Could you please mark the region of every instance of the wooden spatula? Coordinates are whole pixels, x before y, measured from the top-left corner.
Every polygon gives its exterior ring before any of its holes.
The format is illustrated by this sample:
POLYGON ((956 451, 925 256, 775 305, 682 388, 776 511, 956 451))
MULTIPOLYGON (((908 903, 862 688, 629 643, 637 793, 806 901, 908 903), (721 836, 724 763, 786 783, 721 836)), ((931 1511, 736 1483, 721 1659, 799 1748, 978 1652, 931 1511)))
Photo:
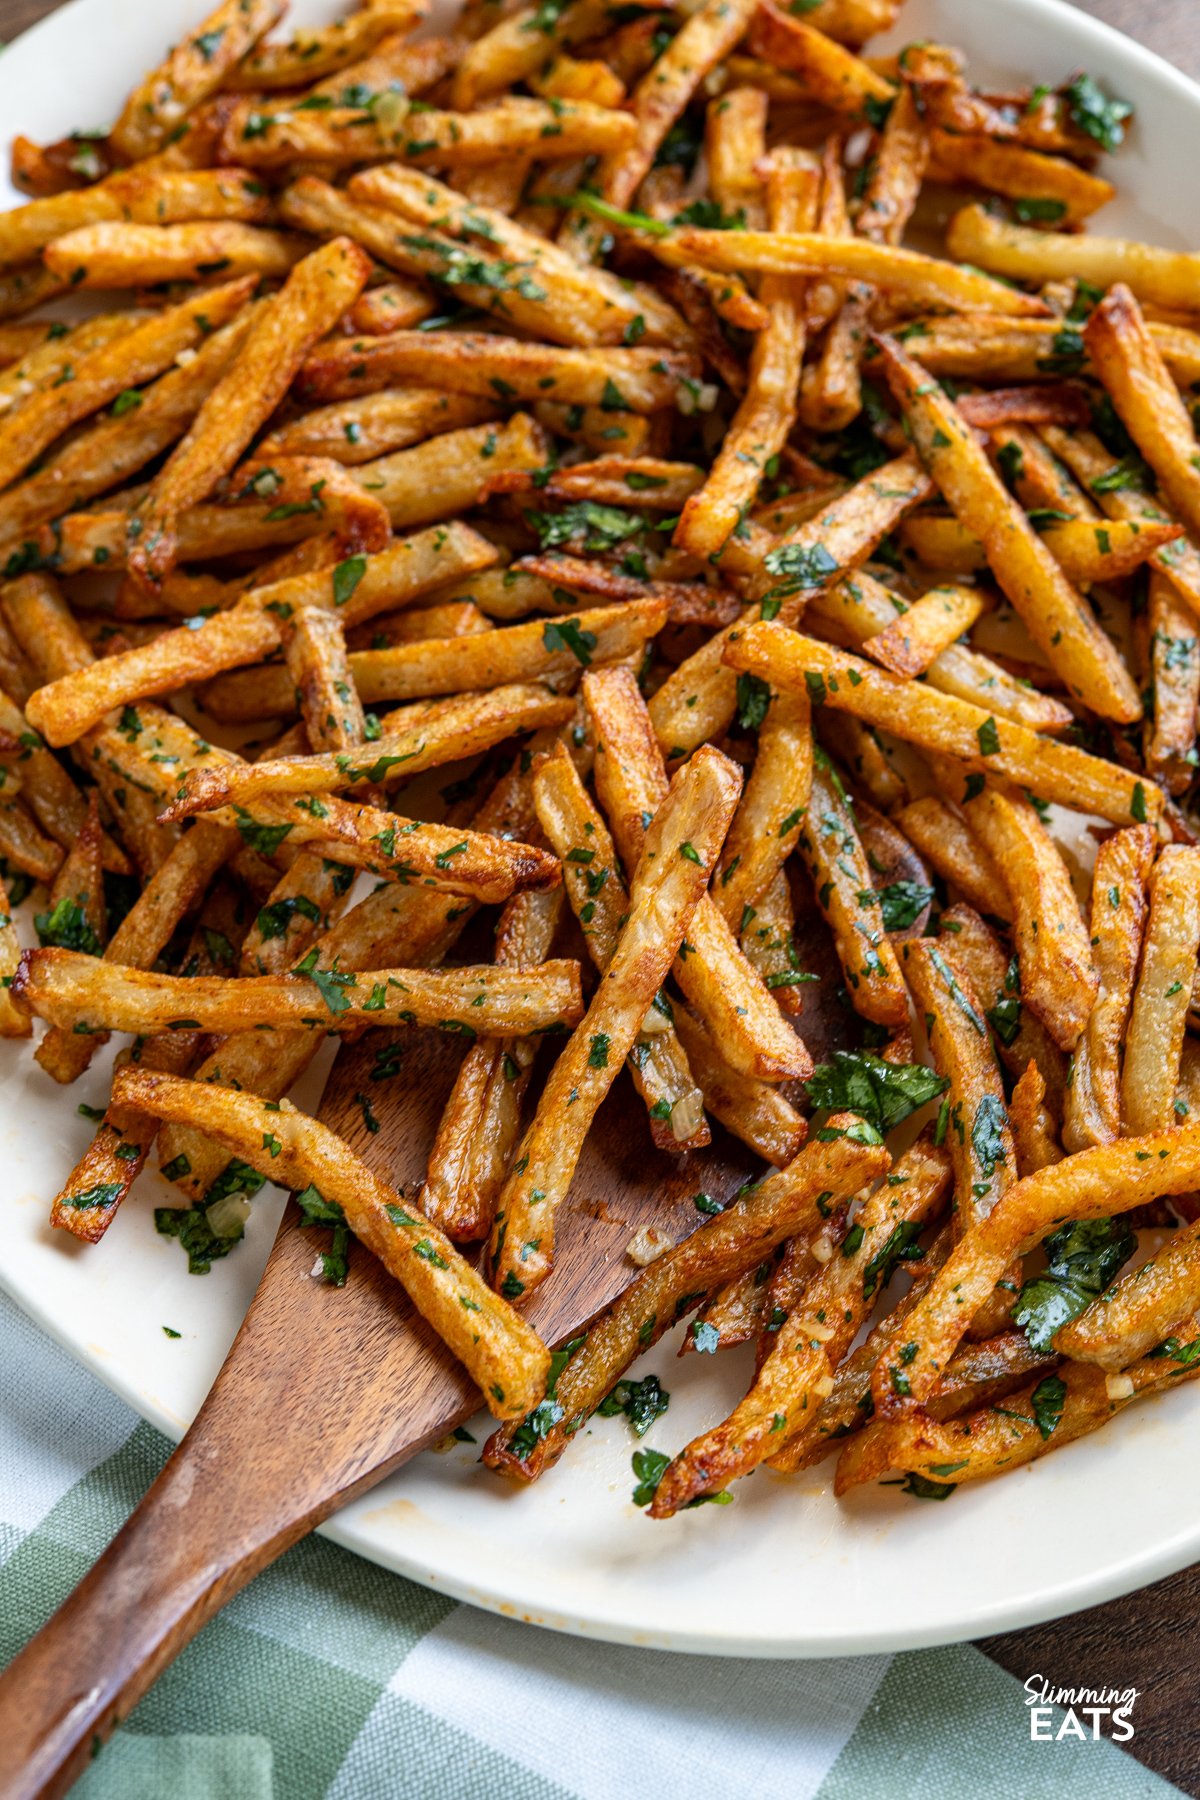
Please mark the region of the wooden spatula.
MULTIPOLYGON (((251 1578, 309 1530, 479 1409, 480 1394, 379 1264, 355 1244, 346 1287, 335 1290, 310 1276, 321 1238, 299 1226, 299 1209, 290 1202, 252 1306, 199 1415, 134 1514, 83 1581, 0 1679, 0 1797, 13 1800, 61 1794, 178 1652, 251 1578)), ((539 1294, 529 1316, 550 1343, 564 1339, 598 1312, 631 1278, 624 1249, 637 1227, 652 1223, 678 1240, 698 1223, 689 1197, 701 1188, 723 1199, 744 1180, 754 1160, 726 1137, 709 1151, 678 1157, 652 1151, 640 1106, 620 1082, 597 1119, 561 1220, 554 1278, 539 1294)), ((381 1085, 370 1078, 381 1038, 374 1034, 339 1056, 320 1114, 369 1162, 414 1194, 461 1051, 457 1041, 426 1033, 403 1040, 400 1074, 381 1085), (357 1095, 367 1093, 382 1125, 369 1133, 357 1095)))
MULTIPOLYGON (((250 1309, 201 1412, 139 1507, 67 1601, 0 1677, 0 1800, 60 1795, 181 1649, 243 1586, 316 1525, 479 1410, 479 1392, 374 1258, 352 1245, 348 1283, 338 1291, 311 1277, 318 1244, 290 1202, 250 1309)), ((758 1165, 751 1153, 716 1127, 710 1149, 677 1156, 653 1150, 640 1103, 621 1079, 596 1119, 557 1225, 555 1274, 530 1305, 529 1317, 549 1344, 562 1342, 598 1314, 632 1277, 625 1246, 640 1226, 653 1225, 678 1242, 698 1224, 691 1198, 699 1189, 726 1200, 758 1165)), ((400 1071, 383 1084, 372 1080, 382 1033, 341 1050, 319 1115, 394 1184, 416 1194, 462 1050, 459 1040, 423 1032, 399 1039, 400 1071), (367 1125, 363 1094, 381 1121, 377 1132, 367 1125)), ((796 1025, 817 1060, 858 1040, 849 1008, 830 1003, 840 973, 829 935, 808 891, 798 894, 796 943, 802 967, 823 973, 818 987, 800 989, 805 1004, 796 1025)), ((870 837, 878 882, 928 879, 912 848, 873 816, 870 837)))

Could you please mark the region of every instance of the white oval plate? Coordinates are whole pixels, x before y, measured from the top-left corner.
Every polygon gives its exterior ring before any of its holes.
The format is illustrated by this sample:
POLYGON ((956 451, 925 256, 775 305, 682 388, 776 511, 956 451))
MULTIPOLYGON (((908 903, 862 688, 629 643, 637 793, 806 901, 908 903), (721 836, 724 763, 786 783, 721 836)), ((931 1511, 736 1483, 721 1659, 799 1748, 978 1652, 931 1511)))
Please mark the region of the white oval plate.
MULTIPOLYGON (((1128 1592, 1200 1558, 1200 1522, 1195 1504, 1200 1388, 1190 1385, 1125 1413, 1106 1430, 1009 1479, 963 1489, 949 1506, 915 1502, 888 1488, 833 1501, 830 1464, 792 1481, 765 1472, 735 1486, 736 1503, 652 1525, 631 1505, 630 1436, 623 1419, 595 1420, 552 1477, 519 1493, 481 1472, 468 1445, 421 1458, 326 1525, 328 1536, 379 1564, 484 1607, 570 1633, 677 1650, 775 1658, 891 1651, 975 1637, 1056 1616, 1128 1592)), ((49 1232, 47 1204, 90 1135, 75 1105, 106 1098, 106 1063, 71 1090, 58 1090, 31 1061, 28 1047, 0 1044, 0 1137, 6 1188, 0 1280, 28 1312, 157 1427, 178 1439, 199 1407, 258 1281, 281 1208, 265 1190, 240 1249, 203 1279, 188 1277, 179 1246, 156 1236, 149 1217, 160 1178, 150 1175, 94 1250, 49 1232)), ((1058 0, 910 0, 892 46, 927 37, 964 46, 973 72, 995 82, 1058 81, 1084 67, 1136 104, 1139 122, 1116 167, 1124 197, 1104 215, 1102 230, 1126 230, 1172 247, 1191 247, 1187 169, 1200 135, 1200 90, 1149 53, 1058 0)), ((74 0, 0 56, 0 121, 39 140, 109 123, 132 82, 203 15, 202 0, 74 0)), ((647 1360, 672 1390, 671 1410, 648 1441, 669 1450, 721 1415, 743 1390, 749 1367, 740 1354, 676 1362, 663 1344, 647 1360)), ((329 0, 301 0, 294 12, 303 23, 333 16, 329 0)), ((299 1103, 314 1107, 321 1084, 315 1076, 299 1103)), ((0 179, 0 205, 21 198, 0 179)))

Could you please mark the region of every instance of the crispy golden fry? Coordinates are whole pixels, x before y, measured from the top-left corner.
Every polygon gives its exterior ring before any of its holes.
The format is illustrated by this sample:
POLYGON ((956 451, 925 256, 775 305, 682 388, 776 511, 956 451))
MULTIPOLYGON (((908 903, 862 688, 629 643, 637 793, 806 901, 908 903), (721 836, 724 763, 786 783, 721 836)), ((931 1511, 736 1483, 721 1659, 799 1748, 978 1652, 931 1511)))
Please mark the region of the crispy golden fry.
MULTIPOLYGON (((958 965, 965 971, 971 988, 980 1001, 993 1032, 996 1052, 1013 1077, 1022 1077, 1031 1061, 1036 1065, 1042 1084, 1043 1096, 1056 1119, 1062 1116, 1068 1081, 1068 1062, 1032 1010, 1021 1003, 1019 961, 1004 947, 996 933, 972 907, 960 904, 948 909, 941 915, 940 929, 958 965)), ((996 887, 1004 886, 997 873, 996 887)))
MULTIPOLYGON (((321 569, 253 590, 225 611, 204 620, 199 626, 166 632, 149 643, 72 671, 37 691, 30 719, 55 745, 74 741, 116 707, 156 693, 168 692, 231 667, 260 660, 280 649, 282 618, 296 605, 333 605, 347 625, 359 622, 384 606, 416 598, 445 580, 494 560, 492 552, 477 535, 460 525, 396 542, 377 556, 355 555, 331 569, 321 569)), ((382 697, 365 677, 359 685, 362 699, 382 697)), ((359 664, 352 658, 355 679, 359 681, 359 664)))
POLYGON ((536 684, 515 684, 475 694, 466 694, 432 705, 420 704, 383 717, 378 735, 356 752, 345 751, 263 760, 253 764, 228 763, 190 771, 163 818, 170 823, 228 804, 248 805, 262 795, 338 793, 365 784, 386 785, 429 768, 484 752, 515 733, 564 724, 573 714, 572 701, 536 684))
POLYGON ((727 1062, 702 1023, 683 1007, 674 1008, 675 1027, 705 1107, 725 1128, 778 1168, 789 1162, 799 1151, 806 1138, 806 1123, 776 1086, 743 1073, 727 1062))
POLYGON ((879 900, 871 879, 871 867, 861 841, 851 805, 840 777, 819 748, 815 753, 809 806, 798 837, 798 848, 812 878, 819 905, 833 933, 835 946, 855 1010, 875 1023, 901 1029, 909 1019, 908 996, 897 955, 883 927, 879 900))
POLYGON ((743 1192, 733 1204, 643 1271, 590 1331, 561 1374, 555 1392, 562 1415, 525 1455, 512 1445, 512 1432, 502 1432, 490 1439, 483 1455, 489 1466, 518 1480, 534 1480, 560 1459, 575 1429, 592 1413, 635 1357, 657 1340, 711 1288, 760 1263, 780 1242, 820 1230, 828 1202, 849 1197, 866 1183, 883 1175, 891 1164, 887 1150, 866 1140, 861 1121, 851 1114, 835 1114, 821 1140, 808 1144, 791 1163, 743 1192))
MULTIPOLYGON (((966 421, 977 428, 1001 433, 1004 441, 1012 441, 1009 435, 1014 427, 1030 424, 1089 425, 1092 419, 1086 392, 1068 382, 1018 386, 959 396, 959 411, 966 421)), ((1027 455, 1031 445, 1026 432, 1017 438, 1027 455)))
POLYGON ((938 587, 929 590, 902 616, 862 643, 862 652, 896 675, 913 677, 923 674, 941 653, 967 632, 987 607, 987 596, 976 590, 951 587, 938 587))
MULTIPOLYGON (((1015 1147, 1017 1170, 1022 1178, 1059 1161, 1063 1153, 1057 1141, 1055 1119, 1045 1101, 1045 1084, 1036 1063, 1031 1060, 1014 1086, 1009 1111, 1015 1147)), ((971 1329, 974 1336, 983 1338, 993 1334, 982 1327, 989 1309, 985 1308, 971 1329)), ((1005 1315, 1011 1303, 1011 1292, 1005 1301, 1005 1315)))
MULTIPOLYGON (((427 1167, 422 1194, 426 1213, 456 1241, 477 1240, 489 1234, 495 1209, 520 1131, 521 1103, 539 1046, 530 1037, 485 1038, 469 1046, 446 1104, 427 1167)), ((563 892, 519 894, 507 903, 496 932, 495 960, 498 966, 544 965, 562 914, 563 892)))
POLYGON ((0 1037, 8 1038, 27 1037, 31 1031, 30 1021, 14 1004, 9 991, 18 966, 21 950, 19 939, 13 920, 11 903, 5 883, 0 878, 0 975, 0 1037))
MULTIPOLYGON (((910 451, 841 494, 775 546, 768 539, 759 555, 747 554, 738 538, 727 539, 722 560, 742 575, 764 614, 794 625, 806 607, 843 572, 864 560, 911 506, 928 497, 931 487, 910 451), (768 551, 773 559, 769 569, 761 559, 768 551)), ((655 692, 649 708, 660 743, 669 759, 686 755, 700 743, 728 729, 738 709, 738 682, 723 665, 725 649, 743 627, 739 622, 718 633, 679 666, 655 692)))
POLYGON ((930 154, 929 132, 911 88, 904 85, 891 106, 870 168, 864 198, 855 224, 858 235, 876 243, 898 245, 917 202, 930 154))
POLYGON ((845 710, 912 743, 959 759, 967 768, 1004 777, 1046 799, 1109 819, 1115 825, 1158 821, 1164 798, 1155 784, 1132 779, 1114 765, 1038 735, 1019 724, 917 682, 905 682, 845 653, 772 622, 738 626, 725 654, 730 664, 781 687, 845 710))
POLYGON ((1039 231, 1009 223, 972 204, 953 215, 946 234, 946 249, 951 256, 1006 278, 1036 282, 1079 279, 1105 290, 1118 283, 1126 285, 1139 300, 1186 312, 1193 309, 1199 263, 1195 254, 1166 250, 1125 239, 1039 231))
POLYGON ((1180 1344, 1163 1345, 1173 1326, 1200 1310, 1200 1220, 1180 1226, 1151 1258, 1136 1269, 1122 1275, 1083 1312, 1055 1335, 1054 1348, 1067 1357, 1117 1372, 1146 1355, 1164 1354, 1156 1347, 1163 1346, 1168 1361, 1180 1344))
POLYGON ((1031 1383, 1008 1396, 1004 1408, 992 1406, 940 1425, 927 1418, 888 1422, 873 1426, 844 1449, 837 1470, 835 1492, 841 1494, 892 1469, 904 1469, 924 1478, 935 1473, 939 1481, 957 1484, 1028 1463, 1100 1427, 1139 1394, 1158 1391, 1200 1373, 1200 1363, 1189 1352, 1200 1324, 1193 1316, 1179 1324, 1186 1343, 1176 1337, 1171 1340, 1179 1353, 1161 1359, 1154 1354, 1132 1365, 1121 1379, 1085 1364, 1065 1363, 1050 1401, 1057 1415, 1047 1432, 1045 1416, 1038 1417, 1039 1383, 1031 1383))
POLYGON ((301 718, 308 739, 315 753, 331 753, 364 744, 366 735, 365 713, 351 677, 342 620, 334 613, 318 605, 301 604, 282 625, 286 668, 295 686, 301 718))
POLYGON ((1151 706, 1145 734, 1145 760, 1148 771, 1173 795, 1181 794, 1190 786, 1194 776, 1197 705, 1200 701, 1200 654, 1195 613, 1180 599, 1172 583, 1156 571, 1151 575, 1148 594, 1147 621, 1150 645, 1151 706))
POLYGON ((1074 692, 1103 716, 1129 722, 1141 716, 1141 705, 1134 682, 1116 650, 1045 545, 1008 494, 975 437, 944 393, 892 338, 879 340, 884 368, 927 468, 963 523, 983 540, 996 579, 1048 660, 1074 692))
POLYGON ((183 352, 195 349, 212 326, 224 324, 239 310, 251 291, 251 278, 242 278, 154 316, 115 340, 86 354, 73 369, 73 378, 32 395, 22 406, 0 419, 0 486, 7 485, 41 455, 66 429, 116 399, 118 395, 156 377, 183 352))
POLYGON ((453 104, 464 112, 488 96, 529 78, 540 70, 557 48, 595 37, 606 29, 610 20, 609 0, 576 0, 550 20, 541 18, 534 6, 522 7, 510 13, 467 47, 455 72, 452 86, 453 104))
POLYGON ((546 961, 536 969, 510 970, 482 967, 432 971, 389 969, 363 972, 319 969, 313 956, 311 979, 307 967, 290 975, 241 978, 160 975, 63 949, 26 951, 11 990, 15 1002, 55 1025, 85 1034, 115 1030, 150 1035, 183 1029, 225 1033, 257 1028, 345 1033, 373 1023, 382 1027, 432 1026, 472 1037, 558 1031, 578 1022, 583 1010, 577 963, 546 961), (186 1023, 178 1009, 190 1010, 186 1023))
POLYGON ((536 153, 552 135, 558 156, 585 156, 618 152, 634 140, 634 125, 627 112, 581 102, 547 102, 522 96, 504 98, 486 110, 465 114, 424 107, 413 117, 399 95, 396 107, 363 111, 361 107, 336 105, 326 110, 303 111, 286 106, 271 112, 255 101, 242 102, 233 112, 223 138, 223 156, 253 167, 279 167, 306 160, 335 168, 403 156, 408 164, 461 167, 488 166, 497 156, 536 153))
MULTIPOLYGON (((605 270, 583 270, 562 249, 493 208, 482 207, 429 175, 395 164, 362 172, 351 179, 352 204, 345 228, 388 265, 435 276, 457 290, 456 297, 528 329, 533 336, 567 344, 619 344, 636 339, 643 330, 648 341, 677 342, 685 335, 679 315, 654 289, 640 283, 626 284, 605 270), (481 257, 488 273, 476 277, 481 257)), ((342 202, 336 191, 302 180, 292 185, 282 205, 286 217, 290 203, 317 207, 315 225, 330 217, 318 209, 342 202)), ((303 216, 290 221, 305 224, 303 216)))
POLYGON ((51 387, 74 371, 75 362, 79 357, 125 336, 139 324, 147 321, 147 313, 131 311, 100 314, 81 322, 72 329, 60 322, 57 336, 46 339, 43 327, 38 327, 42 340, 37 347, 5 370, 0 379, 0 412, 11 412, 32 394, 51 387))
POLYGON ((646 1014, 677 953, 717 859, 742 784, 735 765, 708 746, 681 771, 650 826, 631 886, 629 914, 588 1012, 554 1066, 541 1097, 535 1119, 521 1142, 521 1154, 498 1199, 489 1252, 492 1283, 513 1299, 542 1283, 553 1265, 554 1213, 569 1187, 586 1132, 621 1063, 634 1050, 646 1014))
MULTIPOLYGON (((741 950, 734 934, 707 895, 696 908, 687 936, 688 952, 677 961, 674 974, 727 1061, 744 1074, 772 1081, 810 1075, 812 1063, 803 1043, 785 1022, 773 998, 741 950)), ((635 865, 643 852, 647 815, 653 816, 667 792, 667 778, 649 715, 630 669, 617 667, 584 675, 583 695, 597 733, 596 790, 626 867, 635 865)))
POLYGON ((935 127, 931 135, 931 178, 941 182, 961 182, 973 187, 982 187, 1017 200, 1017 215, 1065 227, 1082 222, 1116 196, 1113 185, 1063 157, 1049 156, 1016 144, 998 142, 987 137, 955 134, 935 127))
POLYGON ((146 390, 127 389, 114 405, 118 408, 80 431, 36 470, 0 497, 0 550, 29 541, 41 525, 69 507, 76 507, 132 475, 177 440, 237 354, 251 326, 252 314, 245 312, 203 342, 192 360, 164 374, 146 390))
POLYGON ((647 248, 672 267, 694 263, 726 273, 758 273, 866 282, 879 288, 906 311, 938 306, 952 311, 1036 318, 1045 315, 1044 303, 977 272, 907 250, 855 238, 829 239, 818 234, 715 231, 684 227, 648 241, 647 248))
POLYGON ((492 687, 506 682, 577 676, 581 669, 634 655, 665 623, 667 608, 662 599, 654 599, 586 610, 560 620, 538 620, 477 636, 398 646, 392 649, 354 653, 351 662, 356 684, 364 701, 395 700, 492 687))
MULTIPOLYGON (((912 343, 923 367, 937 377, 1025 382, 1043 381, 1067 369, 1086 368, 1085 348, 1079 327, 1064 325, 1061 319, 1040 320, 997 317, 983 321, 970 316, 942 316, 913 320, 906 329, 906 341, 912 343)), ((1191 331, 1151 320, 1148 328, 1176 379, 1186 385, 1200 377, 1200 342, 1191 331)), ((987 402, 987 395, 971 396, 971 402, 987 402)), ((963 406, 964 416, 971 417, 969 408, 963 406)))
MULTIPOLYGON (((544 481, 532 470, 519 485, 516 477, 509 477, 500 491, 543 493, 548 499, 568 501, 587 500, 615 506, 628 505, 633 496, 644 511, 674 512, 686 502, 704 482, 704 472, 694 464, 650 457, 610 456, 553 471, 544 481)), ((616 571, 599 566, 591 568, 591 579, 620 578, 616 571)), ((712 604, 720 598, 714 594, 712 604)))
POLYGON ((337 73, 377 48, 390 34, 409 32, 422 22, 428 10, 421 0, 384 0, 321 29, 300 29, 288 41, 261 43, 244 58, 223 84, 227 90, 252 92, 307 86, 311 81, 337 73))
POLYGON ((197 107, 219 91, 227 76, 285 11, 284 0, 224 0, 204 21, 197 35, 176 47, 161 66, 148 74, 128 98, 111 134, 115 150, 126 160, 135 162, 159 150, 197 107))
POLYGON ((812 24, 781 12, 769 0, 756 12, 747 38, 751 52, 773 67, 796 76, 812 99, 822 107, 857 118, 868 114, 871 108, 887 107, 897 96, 894 86, 812 24))
POLYGON ((115 1103, 134 1106, 159 1119, 197 1124, 266 1177, 298 1189, 315 1186, 325 1201, 340 1207, 353 1233, 404 1286, 411 1300, 479 1384, 489 1408, 497 1418, 517 1418, 544 1394, 550 1356, 531 1328, 497 1297, 443 1235, 415 1206, 368 1169, 336 1135, 286 1102, 266 1103, 256 1096, 132 1068, 117 1071, 113 1093, 115 1103))
MULTIPOLYGON (((1178 525, 1148 494, 1128 482, 1123 464, 1113 458, 1098 438, 1087 432, 1067 433, 1056 427, 1046 427, 1043 434, 1052 450, 1095 495, 1109 518, 1159 524, 1167 522, 1178 525)), ((1151 568, 1165 576, 1194 611, 1200 613, 1200 552, 1180 526, 1178 537, 1154 553, 1149 560, 1151 568)))
MULTIPOLYGON (((997 663, 956 642, 940 651, 925 671, 930 686, 1038 731, 1060 731, 1071 724, 1074 716, 1064 704, 1019 682, 997 663)), ((812 623, 826 636, 857 650, 904 616, 909 604, 869 575, 861 571, 814 596, 808 610, 812 623)))
MULTIPOLYGON (((759 294, 769 316, 754 342, 744 394, 703 487, 686 501, 673 540, 677 547, 698 559, 717 556, 757 495, 766 467, 779 456, 795 421, 805 343, 804 285, 780 276, 766 276, 759 294)), ((767 210, 772 231, 810 229, 815 222, 820 177, 815 162, 800 151, 787 160, 782 150, 772 157, 766 182, 767 210)))
MULTIPOLYGON (((1056 521, 1038 532, 1041 543, 1058 564, 1069 582, 1078 587, 1124 579, 1176 540, 1178 529, 1171 521, 1156 522, 1135 520, 1115 522, 1080 519, 1056 521)), ((967 575, 988 569, 989 559, 985 542, 957 518, 923 515, 905 521, 901 536, 926 567, 956 575, 967 575)))
POLYGON ((0 272, 0 321, 9 320, 57 298, 66 291, 64 283, 50 272, 40 261, 0 272))
MULTIPOLYGON (((43 943, 66 943, 93 954, 100 954, 109 936, 103 881, 103 841, 95 789, 91 790, 86 816, 56 875, 50 891, 49 913, 38 917, 39 937, 43 943)), ((35 1052, 35 1058, 52 1079, 69 1083, 79 1072, 79 1040, 52 1029, 43 1037, 35 1052)))
POLYGON ((727 838, 713 898, 730 927, 741 932, 744 911, 758 902, 796 846, 809 805, 813 755, 810 712, 806 697, 778 694, 770 698, 766 715, 760 726, 755 761, 727 838))
POLYGON ((370 335, 381 335, 391 330, 408 329, 435 315, 438 309, 433 293, 419 282, 393 278, 385 282, 367 288, 346 315, 347 322, 354 331, 370 335))
POLYGON ((349 464, 365 463, 424 442, 429 437, 479 424, 497 417, 497 403, 444 392, 432 387, 406 387, 385 390, 310 411, 270 432, 259 445, 259 455, 266 460, 276 456, 323 456, 349 464))
POLYGON ((1095 308, 1084 333, 1092 361, 1128 431, 1156 475, 1170 509, 1191 532, 1200 531, 1200 451, 1190 417, 1160 353, 1143 320, 1138 304, 1128 287, 1118 283, 1095 308))
POLYGON ((1200 940, 1200 851, 1172 845, 1161 852, 1150 879, 1150 904, 1142 948, 1141 965, 1124 1038, 1124 1057, 1121 1087, 1121 1120, 1123 1132, 1137 1136, 1173 1123, 1185 1027, 1200 940))
POLYGON ((285 276, 304 253, 304 242, 297 237, 233 220, 219 219, 169 225, 106 222, 85 226, 56 238, 44 251, 45 266, 73 287, 100 289, 178 281, 193 282, 220 272, 231 277, 252 274, 261 278, 285 276))
POLYGON ((1029 801, 990 785, 964 807, 971 830, 976 832, 1002 875, 1012 908, 1014 942, 1018 951, 1024 1000, 1063 1050, 1073 1050, 1088 1020, 1098 989, 1098 977, 1067 867, 1057 847, 1029 801))
POLYGON ((1082 1220, 1116 1215, 1153 1200, 1191 1191, 1200 1179, 1200 1127, 1186 1126, 1083 1151, 1018 1182, 984 1220, 958 1244, 906 1321, 906 1335, 918 1348, 905 1366, 911 1394, 902 1400, 893 1388, 886 1357, 877 1365, 871 1388, 880 1417, 890 1418, 922 1405, 932 1393, 973 1315, 1013 1257, 1032 1249, 1049 1230, 1065 1219, 1082 1220))
MULTIPOLYGON (((541 828, 562 863, 564 887, 596 967, 604 974, 617 950, 623 924, 630 912, 630 896, 622 877, 614 844, 603 819, 589 798, 564 743, 559 743, 538 765, 532 779, 532 795, 541 828)), ((649 1008, 627 1061, 631 1077, 648 1110, 652 1139, 658 1148, 675 1151, 703 1147, 712 1138, 703 1115, 703 1098, 673 1027, 670 1003, 659 993, 649 1008)))
POLYGON ((436 334, 398 331, 379 338, 336 341, 311 353, 298 378, 298 392, 304 399, 345 399, 398 382, 412 381, 484 398, 530 401, 551 397, 567 403, 614 406, 641 413, 674 405, 683 378, 696 379, 700 369, 694 359, 658 349, 570 348, 535 344, 479 333, 436 334))
POLYGON ((710 101, 706 110, 705 146, 711 194, 724 213, 732 217, 740 215, 748 229, 762 229, 766 222, 762 185, 757 166, 766 153, 767 95, 759 88, 747 86, 728 89, 717 99, 710 101))
POLYGON ((816 1405, 833 1391, 833 1371, 852 1343, 893 1263, 944 1205, 952 1180, 946 1153, 922 1138, 896 1163, 892 1181, 866 1197, 855 1221, 854 1234, 802 1289, 794 1307, 771 1338, 771 1346, 747 1395, 727 1420, 692 1440, 663 1473, 649 1516, 666 1519, 699 1496, 722 1490, 731 1479, 747 1474, 768 1456, 777 1455, 806 1424, 816 1405))
POLYGON ((1065 1098, 1062 1139, 1069 1153, 1116 1140, 1121 1130, 1120 1058, 1126 1036, 1135 977, 1140 956, 1147 909, 1147 887, 1154 855, 1154 833, 1149 826, 1135 826, 1115 834, 1099 848, 1094 871, 1091 910, 1091 941, 1100 987, 1072 1063, 1072 1079, 1065 1098))
POLYGON ((127 563, 134 578, 150 589, 174 564, 177 549, 176 521, 185 508, 205 499, 221 476, 229 472, 258 429, 274 411, 309 348, 359 295, 370 273, 370 261, 358 247, 342 237, 322 246, 296 265, 283 288, 259 314, 236 363, 205 401, 192 426, 129 519, 127 563))
MULTIPOLYGON (((183 220, 241 220, 257 226, 270 218, 270 199, 264 188, 246 169, 132 169, 91 186, 31 202, 0 215, 0 267, 21 263, 86 228, 114 221, 144 225, 171 225, 183 220)), ((71 267, 59 268, 58 273, 70 277, 71 267)), ((148 284, 138 273, 137 286, 148 284)), ((47 259, 47 266, 56 267, 55 259, 47 259)))

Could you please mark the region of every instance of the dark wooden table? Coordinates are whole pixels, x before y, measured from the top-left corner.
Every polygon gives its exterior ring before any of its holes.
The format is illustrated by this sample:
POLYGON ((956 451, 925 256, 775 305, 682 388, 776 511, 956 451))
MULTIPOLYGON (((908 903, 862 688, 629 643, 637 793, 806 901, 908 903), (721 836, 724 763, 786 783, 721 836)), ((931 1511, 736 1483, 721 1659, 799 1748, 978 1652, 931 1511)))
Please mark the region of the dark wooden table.
MULTIPOLYGON (((1191 1796, 1200 1796, 1200 1709, 1194 1709, 1194 1689, 1200 1685, 1200 1648, 1195 1627, 1200 1616, 1200 1569, 1199 1565, 1126 1598, 1047 1625, 986 1640, 979 1647, 1022 1680, 1037 1673, 1064 1687, 1136 1687, 1141 1692, 1133 1715, 1137 1734, 1127 1749, 1143 1763, 1167 1777, 1191 1796)), ((1076 0, 1082 9, 1127 32, 1186 72, 1200 79, 1200 44, 1196 0, 1076 0)), ((0 40, 8 41, 55 7, 59 0, 0 0, 0 40)), ((1094 1513, 1078 1522, 1080 1530, 1103 1531, 1103 1497, 1100 1493, 1094 1513)), ((204 9, 203 0, 197 0, 197 17, 204 9)))

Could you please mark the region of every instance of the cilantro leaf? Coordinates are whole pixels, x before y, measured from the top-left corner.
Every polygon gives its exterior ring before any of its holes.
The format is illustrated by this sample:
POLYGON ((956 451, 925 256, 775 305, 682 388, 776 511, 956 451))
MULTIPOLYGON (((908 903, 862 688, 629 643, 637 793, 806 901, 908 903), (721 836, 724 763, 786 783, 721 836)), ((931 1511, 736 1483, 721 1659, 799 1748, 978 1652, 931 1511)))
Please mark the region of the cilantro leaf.
POLYGON ((813 1105, 833 1111, 845 1110, 857 1113, 884 1135, 949 1086, 948 1081, 924 1064, 893 1064, 867 1051, 835 1051, 831 1062, 819 1064, 804 1085, 813 1105))
POLYGON ((1136 1248, 1136 1239, 1124 1217, 1069 1222, 1044 1240, 1048 1267, 1023 1284, 1013 1312, 1014 1322, 1024 1329, 1031 1346, 1040 1352, 1050 1348, 1055 1334, 1078 1315, 1108 1286, 1136 1248))

